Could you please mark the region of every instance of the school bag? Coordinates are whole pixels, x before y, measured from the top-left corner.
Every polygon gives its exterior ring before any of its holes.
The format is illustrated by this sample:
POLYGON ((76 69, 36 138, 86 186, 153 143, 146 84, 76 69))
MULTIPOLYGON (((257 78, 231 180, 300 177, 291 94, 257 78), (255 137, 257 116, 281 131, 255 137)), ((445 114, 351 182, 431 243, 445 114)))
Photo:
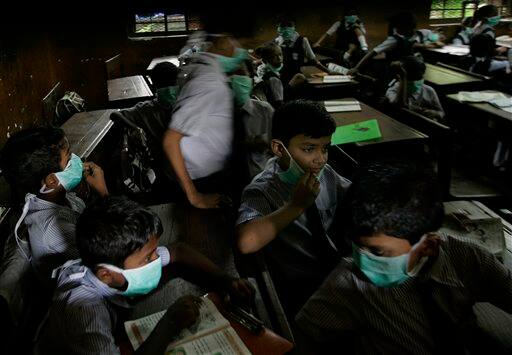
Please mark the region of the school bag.
POLYGON ((66 91, 64 95, 57 103, 55 107, 55 117, 53 122, 55 126, 59 126, 70 118, 73 114, 85 111, 85 101, 80 95, 73 91, 66 91))

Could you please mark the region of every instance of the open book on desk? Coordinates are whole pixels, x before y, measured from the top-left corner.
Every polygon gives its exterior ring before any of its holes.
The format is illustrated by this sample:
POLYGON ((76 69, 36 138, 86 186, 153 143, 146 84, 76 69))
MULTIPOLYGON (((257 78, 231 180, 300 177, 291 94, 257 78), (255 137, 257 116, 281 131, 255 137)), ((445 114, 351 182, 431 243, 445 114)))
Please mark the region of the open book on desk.
POLYGON ((346 112, 361 111, 361 107, 359 102, 356 100, 332 100, 328 101, 324 101, 324 105, 327 111, 327 112, 331 113, 338 112, 346 112))
MULTIPOLYGON (((203 298, 203 303, 200 308, 199 321, 193 326, 183 330, 175 341, 168 345, 165 354, 169 355, 180 354, 188 354, 186 355, 201 354, 238 355, 252 354, 245 345, 227 319, 223 317, 211 300, 207 298, 203 298)), ((136 320, 125 322, 125 330, 132 345, 135 350, 145 341, 155 327, 166 311, 162 311, 136 320)))
MULTIPOLYGON (((177 339, 167 347, 166 355, 183 354, 229 354, 282 355, 290 351, 294 347, 291 342, 264 327, 257 333, 249 330, 238 322, 232 321, 232 308, 226 309, 219 296, 212 292, 203 297, 205 301, 200 310, 199 320, 194 326, 183 331, 177 339)), ((163 311, 146 317, 125 323, 125 330, 134 349, 138 348, 149 335, 165 312, 163 311)))
POLYGON ((347 75, 325 75, 327 76, 323 76, 323 82, 326 83, 341 83, 348 82, 352 81, 352 77, 347 75))

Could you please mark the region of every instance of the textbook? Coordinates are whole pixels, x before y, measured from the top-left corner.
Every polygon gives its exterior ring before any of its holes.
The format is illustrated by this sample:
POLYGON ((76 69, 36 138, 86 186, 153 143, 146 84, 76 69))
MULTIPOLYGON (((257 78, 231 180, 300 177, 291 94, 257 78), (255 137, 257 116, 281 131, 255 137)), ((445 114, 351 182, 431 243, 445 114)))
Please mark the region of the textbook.
POLYGON ((333 145, 366 141, 382 137, 380 130, 378 122, 375 118, 370 120, 364 121, 356 123, 337 127, 336 130, 332 136, 331 142, 333 145))
POLYGON ((338 65, 334 63, 328 63, 327 68, 332 72, 334 72, 339 74, 346 75, 349 70, 349 69, 342 66, 338 65))
MULTIPOLYGON (((207 298, 203 297, 198 322, 193 326, 182 331, 175 341, 169 344, 165 353, 167 355, 188 354, 186 355, 203 354, 228 355, 247 355, 252 353, 247 348, 227 319, 222 316, 212 301, 207 298)), ((166 311, 162 311, 139 319, 125 322, 124 324, 126 332, 135 351, 150 334, 166 311)))
POLYGON ((324 104, 326 108, 327 112, 331 113, 338 112, 346 112, 361 111, 361 107, 358 101, 357 100, 343 101, 337 100, 334 100, 330 101, 324 101, 324 104))

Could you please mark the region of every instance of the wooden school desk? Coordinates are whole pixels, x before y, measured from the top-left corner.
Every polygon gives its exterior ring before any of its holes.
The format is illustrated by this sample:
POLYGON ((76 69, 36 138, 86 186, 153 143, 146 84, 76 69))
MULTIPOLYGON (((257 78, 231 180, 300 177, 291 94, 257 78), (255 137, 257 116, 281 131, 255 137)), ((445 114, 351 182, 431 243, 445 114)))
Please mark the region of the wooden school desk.
MULTIPOLYGON (((347 112, 338 112, 330 113, 336 122, 337 126, 352 124, 372 119, 377 119, 382 136, 382 137, 373 140, 355 143, 356 146, 361 147, 392 142, 399 142, 421 140, 428 138, 428 136, 394 119, 366 104, 360 101, 361 111, 347 112)), ((353 98, 340 99, 343 101, 355 101, 354 97, 353 98)))
POLYGON ((481 75, 473 74, 460 70, 453 69, 442 65, 437 65, 426 63, 426 71, 424 77, 425 83, 432 86, 436 91, 438 95, 452 93, 456 91, 467 90, 480 90, 485 89, 485 87, 488 83, 481 75))
POLYGON ((307 80, 305 96, 310 99, 317 100, 332 99, 342 97, 352 96, 357 92, 359 84, 356 80, 352 79, 351 81, 339 83, 326 83, 323 81, 323 77, 316 77, 315 75, 323 73, 321 70, 313 66, 305 66, 301 67, 302 74, 304 74, 307 80))
POLYGON ((455 46, 455 45, 448 44, 443 47, 439 48, 426 48, 420 51, 424 57, 426 62, 435 63, 439 61, 450 64, 457 64, 461 62, 461 59, 468 55, 470 50, 468 45, 455 46))
POLYGON ((125 77, 109 80, 107 82, 109 105, 113 108, 123 108, 132 106, 138 102, 151 99, 154 95, 142 75, 133 76, 125 77))

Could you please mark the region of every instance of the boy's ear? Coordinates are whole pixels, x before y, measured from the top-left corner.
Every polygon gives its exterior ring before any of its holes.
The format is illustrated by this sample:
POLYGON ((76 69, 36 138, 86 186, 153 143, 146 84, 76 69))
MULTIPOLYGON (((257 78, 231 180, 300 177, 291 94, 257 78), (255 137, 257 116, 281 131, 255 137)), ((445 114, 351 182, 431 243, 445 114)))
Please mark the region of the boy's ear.
POLYGON ((273 139, 271 141, 271 147, 273 154, 280 158, 283 156, 284 150, 282 144, 279 140, 273 139))
POLYGON ((116 285, 116 278, 113 271, 110 270, 106 268, 99 267, 96 271, 95 274, 98 279, 104 283, 111 287, 116 285))
POLYGON ((56 175, 53 173, 52 173, 47 176, 46 177, 43 182, 45 182, 44 183, 48 189, 56 189, 59 185, 60 184, 58 179, 56 175))

